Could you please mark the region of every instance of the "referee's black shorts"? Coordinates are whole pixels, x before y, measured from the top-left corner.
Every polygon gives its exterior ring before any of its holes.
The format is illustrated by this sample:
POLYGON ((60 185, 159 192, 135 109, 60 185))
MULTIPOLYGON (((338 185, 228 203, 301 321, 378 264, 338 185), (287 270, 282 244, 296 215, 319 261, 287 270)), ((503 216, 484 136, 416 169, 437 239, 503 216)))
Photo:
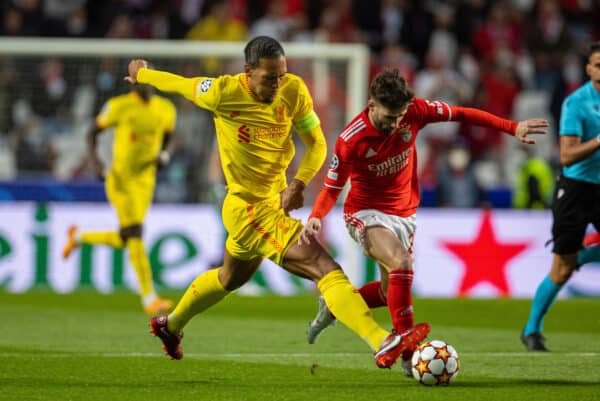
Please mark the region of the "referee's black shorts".
POLYGON ((568 178, 561 175, 557 180, 552 207, 553 218, 552 235, 554 244, 553 253, 563 255, 576 253, 580 250, 587 226, 590 222, 600 233, 600 185, 568 178))

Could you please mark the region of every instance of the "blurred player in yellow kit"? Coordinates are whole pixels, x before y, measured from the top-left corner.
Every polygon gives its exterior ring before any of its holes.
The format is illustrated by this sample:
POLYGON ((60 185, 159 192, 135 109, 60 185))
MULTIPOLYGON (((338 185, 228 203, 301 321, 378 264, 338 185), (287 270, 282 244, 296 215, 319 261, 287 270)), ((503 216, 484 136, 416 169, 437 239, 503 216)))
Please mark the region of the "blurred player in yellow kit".
POLYGON ((68 258, 72 251, 82 244, 101 244, 116 248, 128 248, 130 260, 135 270, 140 290, 141 300, 145 313, 154 314, 168 311, 172 306, 172 301, 160 298, 156 293, 153 285, 151 268, 142 238, 144 219, 152 200, 155 184, 156 169, 167 164, 170 158, 167 148, 176 121, 176 110, 171 100, 152 94, 152 88, 146 85, 135 84, 129 93, 109 99, 97 117, 95 125, 91 128, 88 138, 89 151, 99 176, 104 179, 107 198, 117 213, 120 231, 82 232, 75 226, 69 227, 68 238, 63 250, 63 258, 68 258), (103 164, 96 152, 97 135, 110 127, 114 127, 113 160, 109 171, 105 176, 103 164))
POLYGON ((264 258, 268 258, 290 272, 315 281, 328 306, 338 319, 367 342, 374 352, 376 364, 381 368, 390 368, 402 352, 417 345, 430 332, 427 324, 418 325, 404 333, 389 333, 375 322, 368 307, 341 269, 317 241, 304 246, 297 245, 297 240, 303 226, 300 221, 289 216, 288 212, 303 206, 303 190, 321 167, 326 155, 326 142, 308 90, 301 78, 288 73, 284 51, 277 41, 264 35, 251 40, 245 47, 245 71, 236 75, 223 75, 215 78, 203 77, 187 78, 165 72, 148 69, 146 60, 132 60, 129 65, 127 81, 149 84, 163 91, 181 94, 198 106, 213 112, 220 157, 228 190, 223 206, 222 217, 228 236, 225 246, 223 265, 203 273, 194 280, 170 315, 151 318, 151 331, 162 340, 165 351, 175 360, 183 357, 181 346, 182 330, 191 318, 217 303, 250 279, 264 258), (295 152, 292 136, 292 126, 307 147, 294 179, 287 185, 286 172, 295 152))

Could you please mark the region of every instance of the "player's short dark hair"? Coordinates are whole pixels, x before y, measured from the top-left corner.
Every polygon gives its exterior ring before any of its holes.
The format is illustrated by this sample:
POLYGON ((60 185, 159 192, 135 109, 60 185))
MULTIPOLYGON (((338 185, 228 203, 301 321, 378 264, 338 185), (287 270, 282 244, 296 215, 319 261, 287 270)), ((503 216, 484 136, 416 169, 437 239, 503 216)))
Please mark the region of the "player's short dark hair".
POLYGON ((590 45, 588 49, 588 55, 587 53, 588 59, 595 53, 598 52, 600 52, 600 41, 598 41, 591 44, 590 45))
POLYGON ((276 58, 280 56, 285 56, 285 54, 282 45, 276 40, 267 36, 257 36, 249 41, 244 48, 245 62, 253 67, 257 67, 260 59, 263 58, 276 58))
POLYGON ((410 103, 414 97, 414 93, 410 89, 406 80, 397 69, 386 69, 375 76, 371 83, 369 90, 369 96, 388 109, 398 109, 410 103))

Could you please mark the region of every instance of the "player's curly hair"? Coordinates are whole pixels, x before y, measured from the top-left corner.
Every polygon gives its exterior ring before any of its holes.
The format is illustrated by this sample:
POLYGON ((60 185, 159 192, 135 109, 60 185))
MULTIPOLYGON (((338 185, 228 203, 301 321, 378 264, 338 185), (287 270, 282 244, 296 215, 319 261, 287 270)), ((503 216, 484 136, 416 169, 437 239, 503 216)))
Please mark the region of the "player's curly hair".
POLYGON ((410 89, 406 80, 397 69, 386 69, 379 73, 378 73, 372 81, 369 89, 369 93, 372 98, 388 109, 399 109, 411 102, 414 97, 414 93, 410 89))
POLYGON ((249 41, 244 48, 245 62, 253 67, 257 67, 260 59, 263 58, 276 58, 280 56, 285 56, 284 50, 281 44, 276 40, 267 36, 257 36, 249 41))
POLYGON ((589 46, 588 51, 587 57, 588 55, 588 60, 594 53, 599 52, 600 52, 600 41, 596 41, 598 42, 591 43, 589 46))

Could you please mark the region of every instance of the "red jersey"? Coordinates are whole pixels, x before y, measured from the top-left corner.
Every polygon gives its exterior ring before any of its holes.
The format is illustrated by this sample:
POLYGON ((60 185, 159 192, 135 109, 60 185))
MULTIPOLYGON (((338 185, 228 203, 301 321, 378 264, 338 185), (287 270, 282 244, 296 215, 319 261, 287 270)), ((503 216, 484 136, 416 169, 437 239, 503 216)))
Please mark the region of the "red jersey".
POLYGON ((499 118, 486 112, 475 109, 452 106, 440 101, 434 101, 415 98, 394 132, 390 135, 381 134, 371 123, 368 116, 368 108, 364 110, 343 129, 336 142, 334 151, 323 189, 316 200, 311 216, 321 218, 330 211, 348 179, 350 179, 351 187, 344 204, 344 214, 352 214, 363 209, 375 209, 388 214, 405 217, 415 214, 420 198, 417 171, 417 158, 415 140, 420 129, 428 123, 444 121, 468 121, 474 124, 487 126, 514 134, 517 124, 516 122, 499 118))

